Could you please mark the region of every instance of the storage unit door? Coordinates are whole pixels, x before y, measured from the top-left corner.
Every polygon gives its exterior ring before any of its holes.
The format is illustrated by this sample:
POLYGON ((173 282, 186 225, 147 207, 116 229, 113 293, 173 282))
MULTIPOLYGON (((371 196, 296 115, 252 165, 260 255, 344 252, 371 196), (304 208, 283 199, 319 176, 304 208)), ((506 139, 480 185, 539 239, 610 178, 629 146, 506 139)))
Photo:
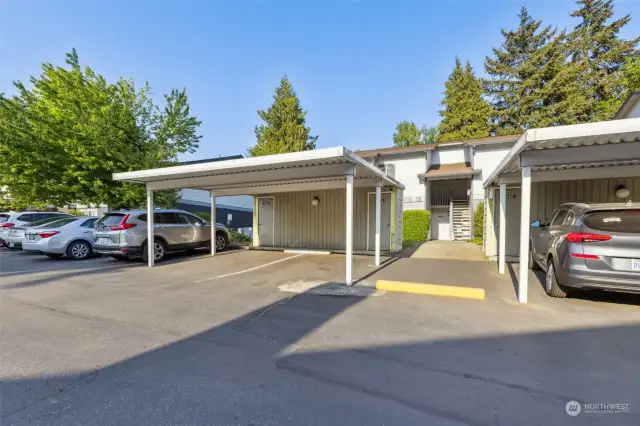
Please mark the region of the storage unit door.
POLYGON ((432 224, 431 222, 432 230, 432 240, 450 240, 450 234, 449 211, 432 211, 432 224))

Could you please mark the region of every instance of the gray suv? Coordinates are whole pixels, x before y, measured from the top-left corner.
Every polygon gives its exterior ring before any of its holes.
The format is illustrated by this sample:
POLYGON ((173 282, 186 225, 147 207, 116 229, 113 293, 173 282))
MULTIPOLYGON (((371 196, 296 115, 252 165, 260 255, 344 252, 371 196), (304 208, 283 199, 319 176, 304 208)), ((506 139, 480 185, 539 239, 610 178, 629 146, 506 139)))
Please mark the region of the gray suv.
MULTIPOLYGON (((125 259, 133 257, 141 257, 146 262, 148 257, 147 242, 147 210, 141 210, 108 212, 96 222, 94 229, 94 250, 99 253, 107 255, 117 259, 125 259)), ((155 209, 154 214, 154 231, 155 235, 154 254, 156 262, 162 261, 167 252, 191 250, 202 247, 210 247, 211 241, 211 224, 186 211, 174 209, 155 209)), ((216 250, 221 251, 225 249, 229 240, 229 233, 224 225, 217 223, 216 228, 216 250)))
POLYGON ((554 297, 565 297, 572 289, 589 288, 627 292, 640 292, 640 204, 596 204, 568 203, 560 206, 553 214, 550 222, 533 221, 531 232, 529 265, 530 269, 541 269, 545 271, 545 290, 548 295, 554 297))

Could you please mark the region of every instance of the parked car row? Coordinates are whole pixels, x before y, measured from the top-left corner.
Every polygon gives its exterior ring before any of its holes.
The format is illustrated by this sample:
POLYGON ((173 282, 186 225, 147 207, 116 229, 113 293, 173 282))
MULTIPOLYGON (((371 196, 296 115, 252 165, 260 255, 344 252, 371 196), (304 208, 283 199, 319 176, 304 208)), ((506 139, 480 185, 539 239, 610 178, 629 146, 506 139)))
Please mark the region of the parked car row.
MULTIPOLYGON (((100 217, 78 216, 57 212, 29 212, 13 213, 4 221, 0 223, 0 243, 8 248, 30 252, 40 253, 52 258, 68 257, 77 260, 84 260, 97 253, 107 255, 116 259, 141 258, 147 262, 147 210, 113 211, 100 217)), ((211 224, 186 211, 173 209, 155 209, 154 214, 154 259, 158 262, 163 260, 167 253, 171 252, 192 250, 203 247, 211 247, 211 224)), ((227 247, 229 240, 229 232, 225 226, 218 223, 216 227, 215 249, 220 252, 227 247)))
POLYGON ((613 291, 640 292, 640 204, 598 204, 568 203, 562 205, 554 212, 550 221, 535 220, 532 224, 528 266, 532 269, 542 269, 545 273, 544 287, 547 294, 553 297, 564 297, 572 291, 582 288, 593 288, 613 291))

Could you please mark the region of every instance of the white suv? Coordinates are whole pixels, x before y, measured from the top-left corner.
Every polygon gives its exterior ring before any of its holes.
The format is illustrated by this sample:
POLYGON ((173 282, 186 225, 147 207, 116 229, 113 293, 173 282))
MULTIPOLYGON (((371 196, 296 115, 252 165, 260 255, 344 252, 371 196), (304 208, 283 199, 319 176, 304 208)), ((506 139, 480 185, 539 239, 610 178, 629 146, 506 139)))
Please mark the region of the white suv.
MULTIPOLYGON (((108 212, 96 222, 94 228, 95 241, 94 246, 96 252, 107 255, 117 259, 124 259, 138 256, 147 262, 147 210, 142 210, 108 212)), ((165 256, 167 252, 191 250, 201 247, 210 247, 211 241, 211 224, 196 216, 184 210, 172 209, 154 209, 154 255, 155 261, 161 261, 165 256)), ((229 241, 229 233, 224 225, 217 223, 216 228, 216 250, 221 251, 225 249, 229 241)))

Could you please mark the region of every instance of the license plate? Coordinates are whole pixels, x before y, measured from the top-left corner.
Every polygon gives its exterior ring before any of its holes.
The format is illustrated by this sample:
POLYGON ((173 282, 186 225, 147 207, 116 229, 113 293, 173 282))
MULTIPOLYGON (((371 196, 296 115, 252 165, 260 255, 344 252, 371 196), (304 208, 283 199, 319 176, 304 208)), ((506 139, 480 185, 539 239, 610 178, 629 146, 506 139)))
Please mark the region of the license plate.
POLYGON ((35 235, 33 234, 29 234, 28 236, 27 234, 27 239, 30 240, 35 240, 35 235))
POLYGON ((97 244, 102 245, 107 245, 112 243, 110 239, 108 238, 104 238, 98 238, 96 242, 97 244))
POLYGON ((640 259, 632 259, 631 264, 631 270, 640 272, 640 259))
POLYGON ((8 244, 8 247, 12 248, 16 245, 15 244, 11 242, 11 243, 8 244))

